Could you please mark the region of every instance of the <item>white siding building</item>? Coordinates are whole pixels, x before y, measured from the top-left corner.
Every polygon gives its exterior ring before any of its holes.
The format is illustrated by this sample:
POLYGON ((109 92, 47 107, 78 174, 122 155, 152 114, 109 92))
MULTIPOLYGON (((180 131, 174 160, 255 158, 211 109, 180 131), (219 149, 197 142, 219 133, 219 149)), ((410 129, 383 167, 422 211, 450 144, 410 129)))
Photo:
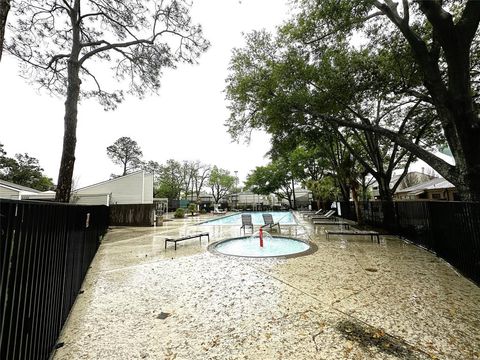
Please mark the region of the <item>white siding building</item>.
POLYGON ((51 191, 42 192, 31 188, 15 184, 4 180, 0 180, 0 199, 20 200, 37 199, 47 200, 51 200, 55 198, 55 193, 51 191))
POLYGON ((71 202, 78 204, 99 205, 122 204, 153 204, 153 175, 141 170, 133 173, 75 190, 73 193, 71 202))

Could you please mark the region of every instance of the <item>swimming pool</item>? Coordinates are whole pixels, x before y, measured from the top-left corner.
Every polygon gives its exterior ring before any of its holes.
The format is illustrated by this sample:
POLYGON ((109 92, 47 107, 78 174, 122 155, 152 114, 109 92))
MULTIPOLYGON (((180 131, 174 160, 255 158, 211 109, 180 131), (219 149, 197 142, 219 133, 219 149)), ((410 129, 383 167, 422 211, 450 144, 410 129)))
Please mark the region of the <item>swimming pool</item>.
POLYGON ((255 225, 264 225, 262 214, 271 214, 275 223, 278 222, 282 225, 297 225, 296 219, 291 212, 267 211, 265 212, 252 212, 238 213, 231 215, 208 221, 201 223, 207 225, 223 225, 240 226, 242 225, 241 216, 243 214, 248 214, 252 215, 252 223, 255 225))

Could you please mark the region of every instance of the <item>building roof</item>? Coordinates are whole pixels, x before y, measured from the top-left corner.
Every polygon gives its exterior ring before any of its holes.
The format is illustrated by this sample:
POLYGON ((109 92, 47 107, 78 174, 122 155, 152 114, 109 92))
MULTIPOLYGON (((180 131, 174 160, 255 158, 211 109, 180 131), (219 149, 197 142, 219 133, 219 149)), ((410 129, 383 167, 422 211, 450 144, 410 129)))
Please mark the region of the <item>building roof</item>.
POLYGON ((119 176, 115 178, 107 180, 97 183, 93 184, 80 188, 73 190, 74 192, 76 191, 83 190, 102 184, 115 182, 126 178, 132 176, 144 172, 146 176, 148 173, 143 170, 139 170, 132 173, 127 174, 122 176, 119 176))
POLYGON ((425 182, 421 183, 413 186, 396 191, 396 193, 409 193, 412 195, 418 195, 427 190, 441 189, 454 188, 455 186, 446 180, 442 178, 435 178, 425 182))
POLYGON ((14 183, 3 180, 0 180, 0 186, 8 188, 12 190, 15 190, 19 192, 39 193, 41 193, 41 191, 35 189, 20 185, 18 185, 14 183))
MULTIPOLYGON (((396 183, 402 174, 400 173, 398 174, 393 174, 392 176, 389 184, 390 188, 394 188, 393 187, 396 183)), ((430 175, 421 172, 415 171, 410 171, 412 172, 408 172, 404 178, 408 176, 410 174, 416 174, 425 176, 429 176, 430 175)), ((373 187, 378 186, 378 182, 375 178, 374 181, 369 185, 373 187)))

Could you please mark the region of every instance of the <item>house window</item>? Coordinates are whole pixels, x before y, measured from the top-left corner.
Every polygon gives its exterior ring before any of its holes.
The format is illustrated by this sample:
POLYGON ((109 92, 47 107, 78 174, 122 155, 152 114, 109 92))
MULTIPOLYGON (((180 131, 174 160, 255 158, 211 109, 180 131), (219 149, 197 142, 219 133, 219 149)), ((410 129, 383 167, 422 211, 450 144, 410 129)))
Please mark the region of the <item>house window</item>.
POLYGON ((435 193, 433 194, 432 195, 432 199, 439 200, 441 199, 441 194, 435 193))

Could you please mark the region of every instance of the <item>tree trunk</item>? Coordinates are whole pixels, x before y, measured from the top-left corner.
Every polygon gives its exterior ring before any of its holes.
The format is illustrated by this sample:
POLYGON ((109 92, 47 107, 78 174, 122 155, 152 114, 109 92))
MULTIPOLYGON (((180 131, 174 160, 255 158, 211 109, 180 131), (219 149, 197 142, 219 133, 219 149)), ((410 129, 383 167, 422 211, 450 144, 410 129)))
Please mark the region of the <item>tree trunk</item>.
POLYGON ((354 202, 356 215, 357 219, 357 224, 361 226, 364 222, 363 214, 358 197, 358 193, 356 187, 357 186, 352 186, 351 190, 352 192, 352 197, 354 202))
POLYGON ((296 210, 296 197, 295 193, 294 182, 293 177, 291 181, 292 183, 292 189, 293 205, 293 209, 296 210))
POLYGON ((388 229, 394 230, 395 226, 395 216, 393 199, 393 195, 390 187, 389 180, 380 178, 378 180, 380 198, 382 202, 383 222, 383 228, 388 229))
POLYGON ((369 200, 368 197, 368 186, 366 182, 366 178, 364 175, 362 178, 362 184, 361 182, 362 190, 362 200, 363 202, 367 202, 369 200))
POLYGON ((7 23, 7 19, 10 8, 10 0, 0 0, 0 61, 2 57, 4 38, 5 32, 5 28, 7 23))
POLYGON ((55 200, 61 202, 69 202, 71 190, 75 159, 76 136, 78 104, 80 93, 80 87, 81 81, 79 77, 80 64, 78 60, 80 52, 80 31, 77 16, 79 15, 80 1, 76 0, 74 7, 71 12, 70 16, 72 24, 72 50, 68 62, 67 97, 65 103, 64 130, 63 147, 56 192, 56 196, 55 200))
POLYGON ((471 84, 470 55, 472 41, 477 33, 480 19, 480 2, 476 0, 467 2, 459 21, 454 22, 453 16, 440 9, 437 2, 423 0, 417 2, 421 10, 425 15, 432 26, 438 44, 442 49, 445 57, 447 74, 446 81, 442 76, 438 59, 438 54, 429 50, 426 43, 413 32, 407 22, 401 21, 398 17, 392 16, 395 8, 381 5, 380 9, 396 24, 409 43, 418 64, 423 73, 423 82, 433 101, 445 135, 456 162, 454 175, 450 177, 448 172, 444 173, 428 162, 426 162, 456 186, 462 199, 468 201, 480 201, 480 120, 473 96, 473 92, 471 84))
POLYGON ((339 185, 340 190, 342 199, 342 201, 349 202, 350 200, 350 195, 349 188, 347 184, 343 183, 340 182, 339 185))
POLYGON ((65 102, 64 132, 62 156, 60 165, 56 195, 56 201, 65 202, 69 202, 71 190, 74 167, 75 159, 76 137, 77 117, 78 112, 77 108, 80 90, 79 67, 78 63, 71 60, 68 63, 68 77, 67 98, 65 102))
POLYGON ((458 178, 451 181, 456 187, 463 201, 480 201, 480 122, 477 118, 476 114, 470 111, 466 111, 466 107, 463 101, 459 100, 457 101, 452 101, 452 112, 454 117, 455 131, 455 140, 448 139, 456 162, 456 166, 459 174, 458 178))
MULTIPOLYGON (((293 208, 292 199, 292 195, 291 190, 290 192, 288 188, 285 188, 285 193, 286 197, 285 197, 288 201, 289 205, 289 209, 292 209, 293 208)), ((281 194, 277 194, 280 195, 281 197, 281 194)))

